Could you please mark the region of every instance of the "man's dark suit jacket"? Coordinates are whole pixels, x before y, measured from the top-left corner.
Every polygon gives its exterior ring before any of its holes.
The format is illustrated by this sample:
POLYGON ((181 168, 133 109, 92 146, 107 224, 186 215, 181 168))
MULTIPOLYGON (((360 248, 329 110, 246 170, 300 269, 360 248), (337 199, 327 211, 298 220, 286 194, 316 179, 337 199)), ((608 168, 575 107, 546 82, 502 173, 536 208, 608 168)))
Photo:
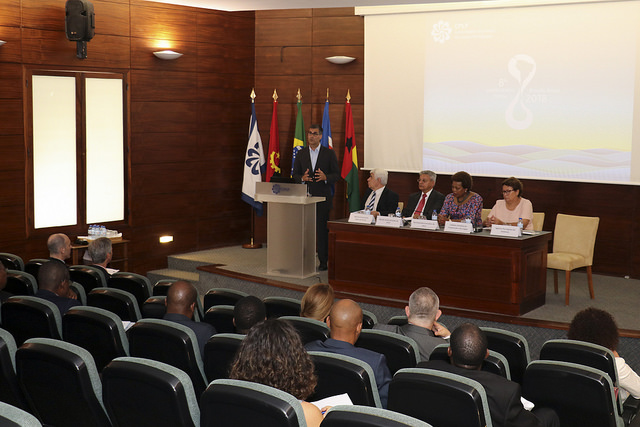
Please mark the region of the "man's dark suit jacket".
POLYGON ((309 177, 315 180, 315 173, 317 169, 321 169, 325 174, 327 178, 326 183, 323 181, 316 181, 305 183, 308 186, 309 192, 312 196, 321 196, 326 197, 330 205, 332 200, 331 189, 331 184, 337 182, 340 177, 340 172, 335 152, 331 149, 321 146, 318 156, 315 169, 312 168, 311 159, 308 146, 303 148, 298 152, 294 163, 293 178, 297 183, 302 182, 302 177, 307 169, 309 170, 309 177))
MULTIPOLYGON (((396 209, 398 206, 399 198, 398 194, 389 189, 387 186, 385 186, 380 196, 376 209, 382 216, 386 216, 390 213, 395 213, 396 209)), ((368 198, 372 191, 369 187, 363 196, 363 200, 362 209, 365 209, 366 202, 368 198)))
POLYGON ((520 385, 514 382, 493 373, 480 370, 473 370, 461 368, 440 360, 421 362, 418 365, 419 368, 426 368, 454 373, 474 380, 481 384, 484 388, 487 396, 489 409, 491 414, 492 423, 494 427, 537 427, 543 425, 537 417, 532 413, 524 408, 520 400, 521 396, 520 385))
POLYGON ((35 294, 35 296, 51 302, 55 304, 58 308, 61 315, 64 315, 69 309, 73 307, 83 305, 77 300, 73 299, 59 296, 53 292, 43 289, 39 289, 35 294))
MULTIPOLYGON (((430 219, 434 209, 438 213, 439 213, 443 205, 445 197, 443 194, 433 189, 427 200, 423 212, 424 216, 430 219)), ((403 217, 412 217, 422 196, 422 192, 418 192, 410 194, 407 204, 404 208, 402 213, 403 217)))

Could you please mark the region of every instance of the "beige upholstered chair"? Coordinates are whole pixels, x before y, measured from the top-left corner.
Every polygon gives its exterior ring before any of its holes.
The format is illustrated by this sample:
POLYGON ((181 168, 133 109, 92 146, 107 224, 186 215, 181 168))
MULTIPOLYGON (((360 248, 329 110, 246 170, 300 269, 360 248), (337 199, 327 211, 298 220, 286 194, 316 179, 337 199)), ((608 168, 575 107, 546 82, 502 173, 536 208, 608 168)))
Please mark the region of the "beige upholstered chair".
POLYGON ((542 231, 545 217, 545 213, 543 212, 534 212, 533 215, 533 230, 536 231, 542 231))
POLYGON ((487 219, 489 214, 491 211, 491 209, 482 208, 481 218, 483 225, 487 219))
POLYGON ((577 268, 586 267, 588 278, 590 297, 594 298, 592 271, 593 256, 596 237, 599 221, 599 217, 589 217, 558 214, 556 220, 554 234, 553 253, 548 254, 546 267, 554 269, 554 292, 558 293, 558 270, 566 270, 566 290, 565 305, 569 305, 570 283, 570 272, 577 268))

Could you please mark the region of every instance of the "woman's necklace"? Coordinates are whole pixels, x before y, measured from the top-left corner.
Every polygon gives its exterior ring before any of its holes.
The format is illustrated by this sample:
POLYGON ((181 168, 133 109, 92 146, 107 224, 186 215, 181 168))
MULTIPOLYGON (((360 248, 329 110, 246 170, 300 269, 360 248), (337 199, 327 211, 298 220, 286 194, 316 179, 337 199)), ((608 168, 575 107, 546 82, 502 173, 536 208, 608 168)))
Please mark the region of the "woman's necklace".
POLYGON ((466 194, 461 197, 463 198, 457 198, 457 202, 458 204, 462 204, 466 199, 469 195, 469 193, 464 193, 466 194))

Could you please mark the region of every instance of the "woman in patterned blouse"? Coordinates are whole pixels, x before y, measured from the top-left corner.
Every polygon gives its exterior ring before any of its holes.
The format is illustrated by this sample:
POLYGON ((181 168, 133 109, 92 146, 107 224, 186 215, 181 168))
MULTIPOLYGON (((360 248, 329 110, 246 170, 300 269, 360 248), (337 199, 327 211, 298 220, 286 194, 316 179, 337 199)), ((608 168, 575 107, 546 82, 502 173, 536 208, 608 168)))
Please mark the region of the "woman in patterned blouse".
POLYGON ((473 179, 467 172, 461 171, 456 173, 452 177, 452 192, 446 196, 443 206, 438 217, 439 224, 442 225, 448 220, 460 222, 465 221, 468 217, 475 227, 482 227, 482 217, 483 199, 479 194, 471 191, 473 179))

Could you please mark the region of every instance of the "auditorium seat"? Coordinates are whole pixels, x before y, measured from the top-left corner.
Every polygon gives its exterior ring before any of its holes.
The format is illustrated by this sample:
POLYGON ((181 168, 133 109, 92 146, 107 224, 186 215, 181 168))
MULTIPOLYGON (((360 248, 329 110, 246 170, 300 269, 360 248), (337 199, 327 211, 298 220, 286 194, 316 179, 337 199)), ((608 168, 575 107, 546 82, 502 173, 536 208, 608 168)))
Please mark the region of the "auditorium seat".
POLYGON ((141 319, 141 313, 135 298, 131 293, 119 289, 109 288, 94 288, 87 296, 87 304, 90 306, 101 308, 112 312, 119 316, 122 321, 126 321, 135 322, 141 319))
POLYGON ((120 271, 112 275, 108 280, 107 287, 123 290, 129 292, 135 297, 139 307, 141 307, 145 300, 151 296, 152 290, 150 281, 147 277, 134 273, 120 271))
POLYGON ((272 387, 256 383, 246 381, 226 379, 212 381, 203 394, 200 402, 201 414, 200 427, 234 426, 287 427, 295 427, 306 426, 304 414, 300 401, 290 394, 272 387))
POLYGON ((43 338, 32 338, 16 351, 16 372, 29 404, 33 407, 43 424, 55 426, 76 427, 94 426, 101 427, 110 427, 111 423, 103 405, 100 378, 92 357, 86 350, 78 346, 58 340, 43 338))
POLYGON ((289 321, 295 328, 299 334, 303 344, 304 345, 313 341, 320 340, 324 341, 330 337, 330 331, 327 325, 323 322, 314 319, 297 316, 284 316, 279 319, 289 321))
POLYGON ((394 411, 411 416, 438 427, 492 427, 492 422, 489 410, 487 397, 484 388, 476 381, 452 373, 428 369, 412 368, 399 370, 391 381, 389 392, 388 409, 394 411))
POLYGON ((39 269, 43 264, 49 261, 50 260, 46 259, 34 258, 36 259, 31 259, 27 262, 26 262, 24 266, 24 270, 25 272, 30 274, 36 278, 37 280, 39 269))
MULTIPOLYGON (((502 355, 492 350, 489 350, 489 354, 483 361, 482 370, 496 374, 508 379, 511 380, 510 368, 507 359, 502 355)), ((449 346, 446 344, 442 344, 435 347, 430 356, 429 360, 441 360, 450 363, 450 359, 447 351, 449 346)))
POLYGON ((80 284, 85 289, 85 293, 90 293, 93 289, 107 287, 107 279, 102 271, 96 267, 88 265, 74 265, 69 267, 70 279, 80 284))
POLYGON ((86 292, 83 286, 76 282, 71 281, 69 285, 70 289, 76 294, 77 298, 77 299, 82 305, 86 305, 87 303, 87 299, 86 292))
POLYGON ((430 424, 409 416, 396 412, 384 409, 358 405, 338 405, 332 407, 325 416, 321 424, 322 427, 432 427, 430 424))
POLYGON ((62 318, 62 334, 64 341, 77 345, 87 350, 92 356, 99 372, 113 359, 123 356, 128 356, 129 352, 128 340, 121 320, 116 314, 100 308, 87 306, 71 308, 62 318))
POLYGON ((133 357, 121 357, 114 360, 106 366, 102 373, 103 395, 104 405, 114 425, 121 426, 154 426, 195 427, 200 425, 200 411, 198 405, 198 400, 189 376, 181 370, 167 364, 153 360, 133 357))
POLYGON ((19 295, 32 296, 38 291, 37 279, 32 275, 23 271, 17 270, 7 270, 7 282, 4 291, 5 291, 13 295, 19 295))
POLYGON ((373 312, 366 310, 362 309, 363 314, 363 318, 362 329, 372 329, 376 325, 378 321, 376 316, 373 312))
POLYGON ((217 333, 235 333, 235 327, 233 321, 233 311, 234 307, 230 305, 216 305, 209 308, 205 313, 203 321, 209 323, 215 328, 217 333))
POLYGON ((412 338, 386 331, 378 330, 367 330, 363 329, 354 346, 365 348, 384 355, 386 359, 391 375, 403 368, 415 368, 420 361, 420 357, 418 345, 412 338))
POLYGON ((278 318, 284 316, 300 316, 301 301, 297 299, 277 296, 272 296, 262 299, 266 309, 267 318, 278 318))
POLYGON ((19 408, 3 402, 0 402, 0 425, 4 427, 42 427, 42 425, 36 417, 29 413, 19 408))
POLYGON ((2 320, 2 327, 11 333, 15 340, 18 346, 22 345, 27 339, 39 337, 58 339, 62 338, 61 317, 58 307, 53 303, 38 297, 32 296, 12 296, 2 306, 0 313, 2 320))
POLYGON ((309 351, 315 366, 315 370, 318 380, 314 393, 307 400, 314 401, 344 393, 348 394, 353 404, 382 408, 373 370, 368 363, 352 357, 333 353, 309 351))
POLYGON ((24 271, 24 263, 23 259, 19 256, 11 253, 0 252, 0 262, 4 265, 6 270, 13 270, 24 271))
POLYGON ((388 321, 387 324, 390 325, 402 326, 407 324, 408 323, 408 319, 406 315, 400 315, 396 316, 392 316, 388 321))
POLYGON ((24 410, 30 411, 30 410, 22 390, 20 388, 16 374, 15 367, 15 355, 17 348, 14 338, 8 331, 0 328, 0 401, 24 410))
POLYGON ((542 360, 531 361, 526 370, 522 388, 522 396, 539 407, 545 407, 553 409, 558 415, 561 427, 582 427, 587 426, 610 427, 622 427, 624 423, 618 411, 613 383, 607 373, 587 366, 566 362, 542 360))
POLYGON ((231 365, 241 345, 245 335, 230 333, 218 333, 210 338, 205 345, 203 359, 204 370, 207 380, 210 382, 217 379, 223 379, 228 378, 231 365))
POLYGON ((203 392, 206 386, 206 382, 202 360, 196 336, 193 330, 181 324, 160 319, 142 319, 131 326, 128 331, 130 356, 146 358, 169 364, 187 373, 191 379, 197 396, 203 392))
POLYGON ((215 305, 229 305, 234 306, 236 302, 240 299, 249 295, 248 293, 241 291, 233 289, 223 288, 212 288, 207 291, 204 297, 204 313, 211 307, 215 305))
POLYGON ((152 291, 152 296, 166 296, 169 288, 172 284, 179 280, 180 279, 161 279, 156 282, 153 286, 152 291))
POLYGON ((166 296, 151 296, 144 302, 141 308, 141 312, 142 318, 153 318, 162 319, 166 312, 166 296))
POLYGON ((487 337, 488 343, 488 348, 502 355, 507 359, 512 380, 522 385, 522 380, 526 367, 530 361, 530 353, 528 343, 525 337, 520 334, 502 329, 484 327, 480 327, 487 337))

